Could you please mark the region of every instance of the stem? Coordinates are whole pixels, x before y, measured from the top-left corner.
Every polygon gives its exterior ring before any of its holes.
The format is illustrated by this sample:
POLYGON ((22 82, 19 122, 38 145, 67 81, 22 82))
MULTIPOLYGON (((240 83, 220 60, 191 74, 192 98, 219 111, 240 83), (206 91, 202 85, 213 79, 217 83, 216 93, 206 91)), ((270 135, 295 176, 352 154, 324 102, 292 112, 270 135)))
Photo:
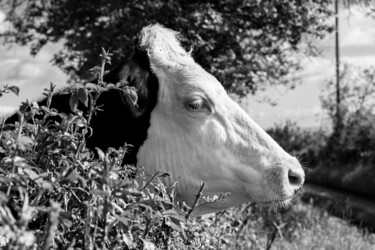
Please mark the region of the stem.
POLYGON ((204 181, 201 185, 201 186, 198 193, 197 192, 196 198, 191 208, 185 217, 187 219, 189 218, 193 211, 196 207, 199 201, 203 194, 203 190, 205 186, 205 185, 204 181))
POLYGON ((153 179, 155 179, 155 177, 159 174, 160 174, 161 171, 160 170, 156 172, 149 180, 140 190, 141 191, 142 191, 150 184, 153 179))

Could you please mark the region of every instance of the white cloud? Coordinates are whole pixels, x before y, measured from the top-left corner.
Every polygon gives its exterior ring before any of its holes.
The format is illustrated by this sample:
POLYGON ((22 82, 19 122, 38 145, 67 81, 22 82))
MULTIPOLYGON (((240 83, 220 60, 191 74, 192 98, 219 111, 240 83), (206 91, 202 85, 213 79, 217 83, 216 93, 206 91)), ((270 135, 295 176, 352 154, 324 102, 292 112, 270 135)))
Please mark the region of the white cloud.
POLYGON ((41 65, 30 63, 23 63, 20 68, 19 77, 24 78, 36 78, 40 76, 42 72, 42 70, 41 65))
POLYGON ((368 16, 366 16, 365 10, 358 8, 353 7, 349 10, 341 10, 340 19, 340 43, 342 47, 348 47, 352 46, 355 47, 371 45, 375 45, 375 28, 374 30, 375 23, 375 19, 368 16))
POLYGON ((0 33, 2 33, 9 30, 12 26, 9 22, 5 21, 6 16, 4 12, 1 9, 0 11, 0 33))
POLYGON ((12 113, 14 113, 16 111, 17 107, 11 106, 0 106, 0 118, 3 117, 5 117, 12 113))
POLYGON ((304 84, 317 84, 321 85, 327 81, 329 79, 335 74, 334 67, 334 62, 331 60, 327 58, 323 57, 305 57, 301 62, 302 69, 301 70, 298 75, 302 80, 304 84))
POLYGON ((0 23, 4 21, 5 19, 5 13, 4 12, 0 10, 0 23))
POLYGON ((48 87, 51 81, 59 86, 62 86, 66 84, 67 76, 59 69, 55 66, 52 66, 50 62, 52 56, 57 50, 61 48, 62 44, 49 44, 44 47, 36 57, 32 57, 29 52, 29 48, 15 45, 10 48, 0 45, 0 66, 1 70, 0 79, 0 87, 5 84, 20 86, 20 96, 18 97, 11 94, 7 94, 0 98, 0 106, 9 106, 16 107, 23 101, 27 99, 31 100, 39 98, 44 88, 48 87))
MULTIPOLYGON (((344 62, 357 66, 367 68, 365 67, 375 66, 375 55, 369 55, 367 56, 360 56, 356 57, 350 56, 345 56, 341 57, 342 62, 344 62)), ((375 47, 375 44, 374 45, 375 47)))

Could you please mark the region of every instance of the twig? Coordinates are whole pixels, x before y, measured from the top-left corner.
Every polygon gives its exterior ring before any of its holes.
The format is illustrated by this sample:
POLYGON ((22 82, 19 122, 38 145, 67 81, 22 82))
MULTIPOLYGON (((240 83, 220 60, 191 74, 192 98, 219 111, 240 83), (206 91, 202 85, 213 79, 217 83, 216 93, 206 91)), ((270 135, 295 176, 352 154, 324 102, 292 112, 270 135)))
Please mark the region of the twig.
POLYGON ((203 190, 205 186, 205 185, 204 181, 201 185, 201 186, 198 193, 197 192, 196 198, 191 208, 185 217, 187 219, 188 219, 195 208, 196 208, 198 203, 200 199, 203 195, 203 190))
POLYGON ((55 235, 57 231, 58 221, 59 221, 60 207, 58 203, 54 203, 53 201, 51 209, 49 213, 49 225, 47 231, 47 235, 44 242, 42 249, 45 250, 47 250, 53 247, 53 242, 55 235))
POLYGON ((158 170, 149 180, 140 190, 141 191, 143 191, 151 182, 151 181, 155 179, 158 174, 160 174, 161 170, 158 170))

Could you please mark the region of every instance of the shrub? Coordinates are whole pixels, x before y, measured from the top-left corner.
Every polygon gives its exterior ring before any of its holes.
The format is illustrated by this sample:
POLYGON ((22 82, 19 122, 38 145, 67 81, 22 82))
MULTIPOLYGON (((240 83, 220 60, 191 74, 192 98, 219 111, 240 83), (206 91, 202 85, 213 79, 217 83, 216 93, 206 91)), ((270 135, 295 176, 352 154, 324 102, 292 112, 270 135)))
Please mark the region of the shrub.
POLYGON ((375 151, 373 150, 375 146, 375 111, 374 113, 375 104, 374 100, 375 94, 374 79, 375 81, 375 68, 364 69, 356 68, 349 65, 344 65, 341 77, 340 98, 340 107, 337 111, 336 96, 336 87, 332 80, 327 86, 326 94, 321 97, 322 105, 327 114, 329 119, 333 125, 333 132, 328 139, 326 151, 330 154, 331 164, 371 164, 375 163, 375 151))
MULTIPOLYGON (((135 104, 137 99, 135 92, 125 86, 121 89, 113 84, 103 82, 104 66, 110 61, 110 54, 103 50, 101 67, 93 69, 99 74, 98 84, 76 85, 69 87, 66 91, 72 93, 70 104, 73 114, 67 115, 50 107, 55 87, 52 83, 49 89, 45 89, 46 105, 39 107, 37 103, 24 102, 17 114, 19 119, 15 124, 2 124, 0 138, 0 151, 2 155, 0 173, 0 245, 8 249, 35 249, 38 245, 42 249, 145 249, 164 248, 179 249, 187 245, 195 245, 190 236, 194 231, 187 220, 194 208, 182 203, 179 209, 174 202, 175 186, 164 186, 160 179, 170 175, 159 171, 150 179, 145 177, 142 170, 130 165, 122 166, 122 159, 126 157, 127 145, 118 149, 110 148, 105 152, 97 148, 95 154, 85 147, 86 134, 90 131, 90 121, 95 112, 99 112, 95 102, 102 92, 115 88, 130 95, 135 104), (84 114, 77 108, 80 102, 88 107, 88 114, 84 114), (137 180, 141 179, 146 184, 141 187, 137 180)), ((0 93, 13 92, 18 93, 18 88, 11 86, 6 88, 0 93)), ((196 206, 199 206, 201 195, 198 195, 196 206)))
POLYGON ((324 150, 326 147, 328 135, 325 131, 321 129, 317 130, 309 130, 300 128, 295 122, 288 121, 284 124, 280 124, 266 131, 271 135, 275 141, 277 141, 287 152, 298 157, 302 163, 302 164, 310 167, 314 167, 321 163, 322 159, 327 159, 321 156, 325 154, 324 150))

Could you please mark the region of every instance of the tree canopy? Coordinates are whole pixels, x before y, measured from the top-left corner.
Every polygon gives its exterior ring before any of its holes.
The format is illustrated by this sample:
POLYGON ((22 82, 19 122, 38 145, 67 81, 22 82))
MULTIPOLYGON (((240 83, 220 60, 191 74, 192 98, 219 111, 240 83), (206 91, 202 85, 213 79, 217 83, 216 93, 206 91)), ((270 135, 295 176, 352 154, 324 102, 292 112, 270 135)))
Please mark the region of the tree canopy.
POLYGON ((306 43, 306 37, 322 37, 332 29, 327 20, 332 14, 329 0, 265 0, 261 1, 245 0, 130 0, 126 1, 116 0, 97 0, 87 1, 65 0, 8 0, 6 4, 8 10, 6 19, 12 23, 13 28, 2 35, 7 43, 14 43, 31 46, 31 54, 36 54, 46 43, 63 41, 63 48, 54 55, 53 62, 70 75, 87 78, 88 69, 94 66, 102 47, 109 50, 114 54, 113 65, 132 55, 133 39, 143 26, 156 22, 181 32, 184 36, 183 45, 188 49, 193 48, 193 58, 207 70, 215 75, 229 91, 242 96, 274 84, 287 84, 289 74, 299 69, 298 60, 292 54, 301 50, 301 44, 306 43))

